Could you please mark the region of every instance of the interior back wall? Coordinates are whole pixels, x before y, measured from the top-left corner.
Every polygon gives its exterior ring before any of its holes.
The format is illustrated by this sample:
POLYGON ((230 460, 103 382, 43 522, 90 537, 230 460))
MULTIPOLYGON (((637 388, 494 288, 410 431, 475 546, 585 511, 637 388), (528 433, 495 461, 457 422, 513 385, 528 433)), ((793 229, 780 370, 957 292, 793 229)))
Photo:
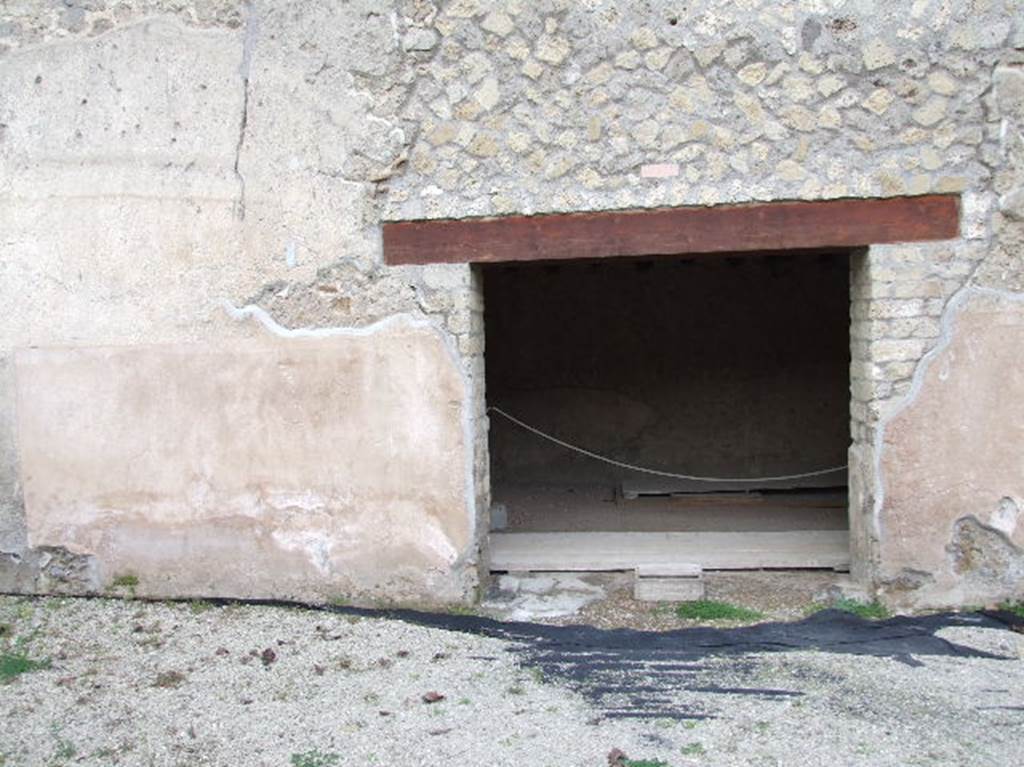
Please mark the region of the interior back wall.
MULTIPOLYGON (((621 460, 669 471, 740 476, 796 472, 845 463, 849 437, 849 307, 847 254, 795 254, 790 255, 610 261, 485 267, 487 401, 550 434, 621 460)), ((492 481, 550 483, 611 482, 638 476, 574 454, 542 440, 491 413, 492 481)))

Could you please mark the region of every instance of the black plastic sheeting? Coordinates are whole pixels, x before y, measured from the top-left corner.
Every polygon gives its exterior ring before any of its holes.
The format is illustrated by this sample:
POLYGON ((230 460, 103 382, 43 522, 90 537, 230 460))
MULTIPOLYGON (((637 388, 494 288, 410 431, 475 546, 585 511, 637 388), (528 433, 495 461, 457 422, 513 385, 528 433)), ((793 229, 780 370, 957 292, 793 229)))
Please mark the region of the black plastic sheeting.
MULTIPOLYGON (((760 677, 756 655, 805 651, 886 658, 913 666, 924 666, 924 658, 947 657, 1017 660, 945 640, 935 633, 950 627, 1001 629, 1024 633, 1024 618, 1001 610, 898 617, 880 621, 868 620, 839 610, 824 610, 798 622, 773 622, 733 628, 694 627, 668 631, 610 630, 583 625, 559 626, 522 622, 505 622, 473 615, 312 604, 283 600, 207 598, 212 605, 244 604, 295 608, 373 618, 397 619, 417 625, 504 640, 523 668, 535 669, 546 680, 565 684, 588 699, 604 718, 693 720, 715 717, 715 711, 707 707, 708 696, 742 696, 770 702, 798 698, 806 694, 799 690, 736 684, 736 680, 760 677)), ((802 673, 821 678, 823 672, 793 668, 788 675, 798 682, 802 673)), ((991 709, 1018 711, 1020 706, 995 706, 991 709)), ((494 661, 496 657, 474 656, 477 660, 494 661)))
MULTIPOLYGON (((769 688, 732 683, 738 678, 758 676, 753 654, 809 651, 888 658, 919 667, 928 657, 954 657, 1016 660, 945 640, 935 633, 950 626, 1024 631, 1024 620, 1009 612, 946 613, 871 621, 840 610, 825 610, 799 622, 759 624, 734 628, 697 627, 658 632, 623 629, 606 630, 584 625, 558 626, 519 622, 504 622, 478 616, 319 605, 312 608, 336 613, 403 620, 418 625, 506 640, 522 666, 535 669, 547 680, 561 682, 583 695, 607 718, 660 719, 705 719, 715 714, 698 701, 698 695, 745 696, 767 701, 796 698, 805 694, 799 690, 769 688)), ((256 600, 246 603, 308 607, 296 603, 256 600)), ((209 600, 215 603, 227 603, 233 600, 209 600)))
POLYGON ((948 626, 1023 630, 1019 619, 1009 613, 951 613, 870 621, 842 611, 825 610, 799 622, 762 624, 726 629, 699 627, 660 632, 623 629, 604 630, 588 626, 552 626, 527 623, 506 623, 473 616, 440 615, 401 611, 384 614, 422 625, 508 640, 510 649, 524 666, 537 669, 546 679, 563 682, 587 698, 607 718, 698 720, 716 715, 702 702, 708 695, 751 697, 766 701, 801 697, 801 690, 714 683, 718 680, 760 676, 751 658, 752 654, 809 651, 890 658, 917 667, 928 657, 965 657, 1013 660, 945 640, 935 634, 948 626))

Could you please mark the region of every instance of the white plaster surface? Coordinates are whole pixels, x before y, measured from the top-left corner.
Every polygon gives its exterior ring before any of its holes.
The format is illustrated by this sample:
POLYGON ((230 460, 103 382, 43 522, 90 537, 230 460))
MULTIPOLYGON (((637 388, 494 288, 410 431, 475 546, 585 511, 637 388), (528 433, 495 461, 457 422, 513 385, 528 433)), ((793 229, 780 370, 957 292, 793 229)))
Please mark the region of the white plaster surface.
POLYGON ((1003 596, 1024 596, 1024 587, 1015 574, 1024 570, 1024 530, 1017 525, 1017 507, 1013 499, 1024 494, 1024 408, 1024 377, 1019 363, 1024 344, 1024 297, 987 289, 968 289, 957 295, 946 311, 942 338, 921 364, 906 398, 896 404, 879 429, 877 515, 883 579, 897 579, 904 570, 928 574, 927 581, 912 597, 917 605, 944 605, 950 601, 982 604, 1003 596), (992 529, 964 552, 953 538, 954 524, 970 518, 992 529))
POLYGON ((138 577, 140 592, 153 595, 218 594, 326 599, 343 594, 362 599, 441 601, 461 599, 473 583, 465 563, 473 547, 472 498, 466 494, 467 440, 462 409, 466 391, 460 371, 437 333, 398 321, 374 332, 283 340, 275 338, 222 345, 176 345, 27 350, 16 355, 19 395, 18 422, 30 546, 62 546, 96 558, 103 582, 128 574, 138 577))

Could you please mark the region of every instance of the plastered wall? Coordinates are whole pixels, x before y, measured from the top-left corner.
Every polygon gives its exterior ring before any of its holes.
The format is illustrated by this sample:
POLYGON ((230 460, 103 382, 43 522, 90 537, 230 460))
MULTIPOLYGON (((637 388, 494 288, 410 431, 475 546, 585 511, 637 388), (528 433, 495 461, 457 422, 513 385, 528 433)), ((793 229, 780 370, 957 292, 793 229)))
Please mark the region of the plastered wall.
MULTIPOLYGON (((871 248, 851 261, 851 516, 857 577, 892 601, 910 605, 1019 594, 1020 584, 1003 576, 1021 561, 1020 541, 1007 531, 1021 492, 1006 473, 991 473, 977 493, 965 491, 948 468, 983 476, 960 431, 985 430, 1009 455, 1021 452, 1008 403, 1022 394, 1018 378, 960 353, 949 376, 929 375, 932 350, 986 344, 994 360, 1016 351, 1024 205, 1024 32, 1014 0, 654 2, 349 2, 94 0, 48 4, 15 0, 0 8, 0 410, 0 586, 22 590, 100 590, 121 561, 73 536, 54 533, 70 509, 38 504, 36 463, 19 439, 20 423, 53 416, 51 385, 20 372, 23 348, 70 358, 117 346, 127 368, 139 371, 157 346, 232 359, 236 345, 272 341, 276 334, 240 307, 259 307, 282 329, 364 328, 371 338, 382 320, 401 316, 430 327, 410 342, 435 363, 437 379, 460 378, 468 433, 461 458, 463 530, 478 530, 488 491, 484 405, 482 295, 469 267, 384 268, 378 223, 390 219, 952 192, 962 195, 962 237, 949 243, 871 248), (933 531, 914 546, 890 547, 892 531, 919 524, 933 531), (1007 328, 994 336, 973 321, 975 290, 990 291, 983 326, 1007 328), (951 452, 940 461, 910 459, 945 439, 951 452), (988 552, 983 558, 949 554, 973 546, 988 552), (432 355, 439 341, 455 355, 432 355), (935 501, 956 490, 956 504, 935 501)), ((400 598, 471 598, 480 539, 450 538, 458 556, 423 564, 400 598)), ((145 592, 188 591, 186 580, 147 582, 148 560, 131 560, 145 592)), ((274 353, 266 351, 245 387, 274 386, 274 353)), ((288 585, 288 594, 318 594, 324 577, 312 571, 288 585)), ((424 522, 438 487, 419 489, 409 513, 424 522)), ((149 383, 128 375, 116 401, 130 402, 149 383)), ((341 442, 316 454, 326 464, 358 443, 341 442)), ((285 418, 285 401, 270 398, 260 417, 285 418)), ((66 498, 74 484, 52 475, 51 495, 66 498)), ((326 355, 340 361, 352 350, 339 335, 326 355)), ((282 461, 276 479, 302 477, 297 464, 282 461)), ((224 433, 215 453, 238 448, 237 434, 224 433)), ((103 430, 77 442, 81 450, 103 444, 103 430)), ((177 481, 185 482, 190 458, 177 456, 177 481)), ((382 584, 367 590, 383 600, 398 592, 382 584)), ((218 590, 237 588, 240 578, 224 576, 218 590)), ((355 366, 352 380, 370 381, 365 367, 355 366)), ((339 564, 339 588, 350 573, 339 564)))

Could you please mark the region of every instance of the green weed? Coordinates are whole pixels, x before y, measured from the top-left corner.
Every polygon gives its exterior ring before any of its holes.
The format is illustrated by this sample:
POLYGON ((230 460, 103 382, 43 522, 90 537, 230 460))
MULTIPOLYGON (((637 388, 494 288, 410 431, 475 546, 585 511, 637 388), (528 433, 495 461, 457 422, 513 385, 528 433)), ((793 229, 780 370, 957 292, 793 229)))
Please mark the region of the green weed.
POLYGON ((72 759, 77 755, 78 750, 74 743, 69 739, 62 737, 61 732, 62 728, 54 722, 51 726, 51 732, 54 744, 54 751, 50 763, 56 765, 72 759))
POLYGON ((290 758, 290 764, 294 767, 334 767, 340 763, 341 758, 339 754, 332 752, 322 752, 318 749, 313 749, 305 752, 292 754, 290 758))
POLYGON ((0 653, 0 683, 6 683, 23 674, 38 670, 50 669, 51 663, 49 659, 36 660, 31 658, 24 652, 17 650, 16 651, 0 653))
POLYGON ((73 742, 67 739, 58 738, 54 756, 55 759, 66 761, 74 757, 77 753, 77 749, 73 742))
POLYGON ((134 598, 136 594, 136 590, 139 584, 139 580, 137 576, 133 574, 122 574, 114 577, 107 590, 110 591, 126 591, 130 597, 134 598))
POLYGON ((681 753, 686 756, 700 756, 706 753, 704 746, 698 742, 691 742, 681 748, 681 753))
POLYGON ((866 602, 849 598, 842 598, 830 604, 816 603, 810 605, 805 611, 805 615, 809 616, 828 609, 834 609, 853 614, 865 619, 878 620, 889 618, 890 614, 885 606, 876 601, 866 602))
POLYGON ((675 609, 676 616, 681 619, 702 621, 723 620, 749 622, 757 621, 764 618, 763 614, 754 610, 724 602, 709 600, 696 600, 696 601, 680 603, 675 609))
POLYGON ((182 684, 186 679, 185 674, 174 670, 158 673, 153 683, 153 687, 164 688, 175 688, 182 684))
POLYGON ((1019 617, 1024 618, 1024 602, 1012 602, 1008 601, 997 605, 998 609, 1009 612, 1019 617))

